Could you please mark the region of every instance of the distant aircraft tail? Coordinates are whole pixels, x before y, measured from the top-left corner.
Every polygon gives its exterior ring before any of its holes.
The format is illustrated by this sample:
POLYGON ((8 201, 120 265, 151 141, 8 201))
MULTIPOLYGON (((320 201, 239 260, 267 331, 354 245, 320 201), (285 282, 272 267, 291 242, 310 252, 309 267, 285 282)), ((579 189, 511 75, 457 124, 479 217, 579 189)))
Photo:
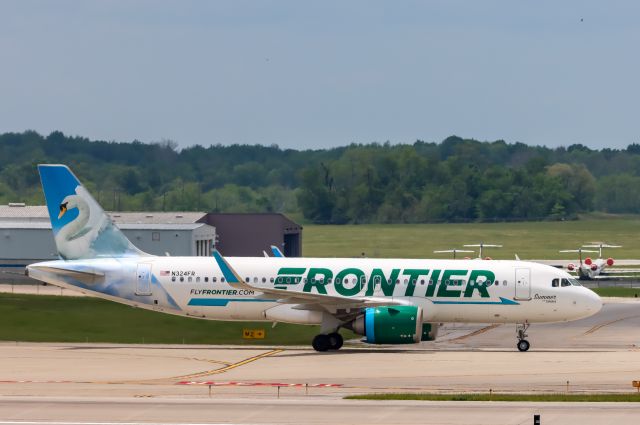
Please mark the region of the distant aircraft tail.
POLYGON ((84 259, 102 257, 118 257, 147 255, 135 247, 111 221, 111 220, 67 166, 50 164, 40 164, 38 168, 54 235, 56 247, 61 258, 67 260, 84 259))

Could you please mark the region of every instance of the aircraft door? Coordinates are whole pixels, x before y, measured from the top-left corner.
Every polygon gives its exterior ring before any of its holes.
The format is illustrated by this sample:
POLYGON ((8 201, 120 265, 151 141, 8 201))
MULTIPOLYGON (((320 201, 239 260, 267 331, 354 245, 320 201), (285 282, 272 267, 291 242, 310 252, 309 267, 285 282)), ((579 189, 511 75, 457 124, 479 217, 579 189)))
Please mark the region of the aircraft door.
POLYGON ((136 284, 136 295, 142 295, 147 296, 152 294, 151 289, 151 264, 147 263, 140 263, 137 265, 136 284))
POLYGON ((522 300, 531 300, 531 273, 530 269, 526 268, 519 268, 515 270, 515 299, 522 300))

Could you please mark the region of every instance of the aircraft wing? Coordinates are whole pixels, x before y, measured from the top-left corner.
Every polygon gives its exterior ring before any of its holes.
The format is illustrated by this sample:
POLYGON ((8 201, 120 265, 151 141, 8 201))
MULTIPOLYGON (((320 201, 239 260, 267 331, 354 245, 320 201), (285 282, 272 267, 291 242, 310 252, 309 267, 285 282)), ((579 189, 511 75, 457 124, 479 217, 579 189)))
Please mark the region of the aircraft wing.
POLYGON ((271 245, 270 248, 275 258, 276 257, 285 257, 284 255, 277 246, 273 245, 271 245))
POLYGON ((368 307, 398 305, 406 305, 406 302, 377 297, 344 297, 336 295, 312 294, 304 292, 270 288, 265 288, 251 285, 243 280, 240 276, 216 249, 214 250, 213 255, 227 282, 231 286, 237 289, 249 290, 263 293, 270 298, 276 297, 278 303, 295 304, 299 304, 299 309, 318 310, 328 310, 360 308, 368 307))

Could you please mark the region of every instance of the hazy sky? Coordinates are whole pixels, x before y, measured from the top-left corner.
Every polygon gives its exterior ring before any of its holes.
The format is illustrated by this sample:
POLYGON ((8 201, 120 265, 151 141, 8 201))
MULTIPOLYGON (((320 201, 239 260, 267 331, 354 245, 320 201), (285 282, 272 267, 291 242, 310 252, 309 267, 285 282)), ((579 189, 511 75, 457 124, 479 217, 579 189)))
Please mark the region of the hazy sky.
POLYGON ((640 1, 383 1, 92 1, 0 1, 0 132, 34 129, 47 135, 53 129, 94 139, 149 142, 167 138, 184 145, 220 143, 278 144, 282 147, 315 148, 379 141, 410 143, 416 140, 440 141, 449 135, 554 146, 582 143, 592 147, 623 147, 640 139, 640 1))

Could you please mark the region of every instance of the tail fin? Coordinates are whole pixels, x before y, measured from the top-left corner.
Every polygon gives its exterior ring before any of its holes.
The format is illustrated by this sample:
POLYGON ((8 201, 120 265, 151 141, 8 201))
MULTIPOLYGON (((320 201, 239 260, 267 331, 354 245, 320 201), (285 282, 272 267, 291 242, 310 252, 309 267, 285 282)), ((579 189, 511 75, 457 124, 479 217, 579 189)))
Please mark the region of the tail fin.
POLYGON ((57 249, 60 257, 66 260, 83 259, 102 257, 117 257, 146 255, 135 247, 111 221, 102 209, 67 166, 63 165, 41 164, 38 168, 51 222, 57 249))

